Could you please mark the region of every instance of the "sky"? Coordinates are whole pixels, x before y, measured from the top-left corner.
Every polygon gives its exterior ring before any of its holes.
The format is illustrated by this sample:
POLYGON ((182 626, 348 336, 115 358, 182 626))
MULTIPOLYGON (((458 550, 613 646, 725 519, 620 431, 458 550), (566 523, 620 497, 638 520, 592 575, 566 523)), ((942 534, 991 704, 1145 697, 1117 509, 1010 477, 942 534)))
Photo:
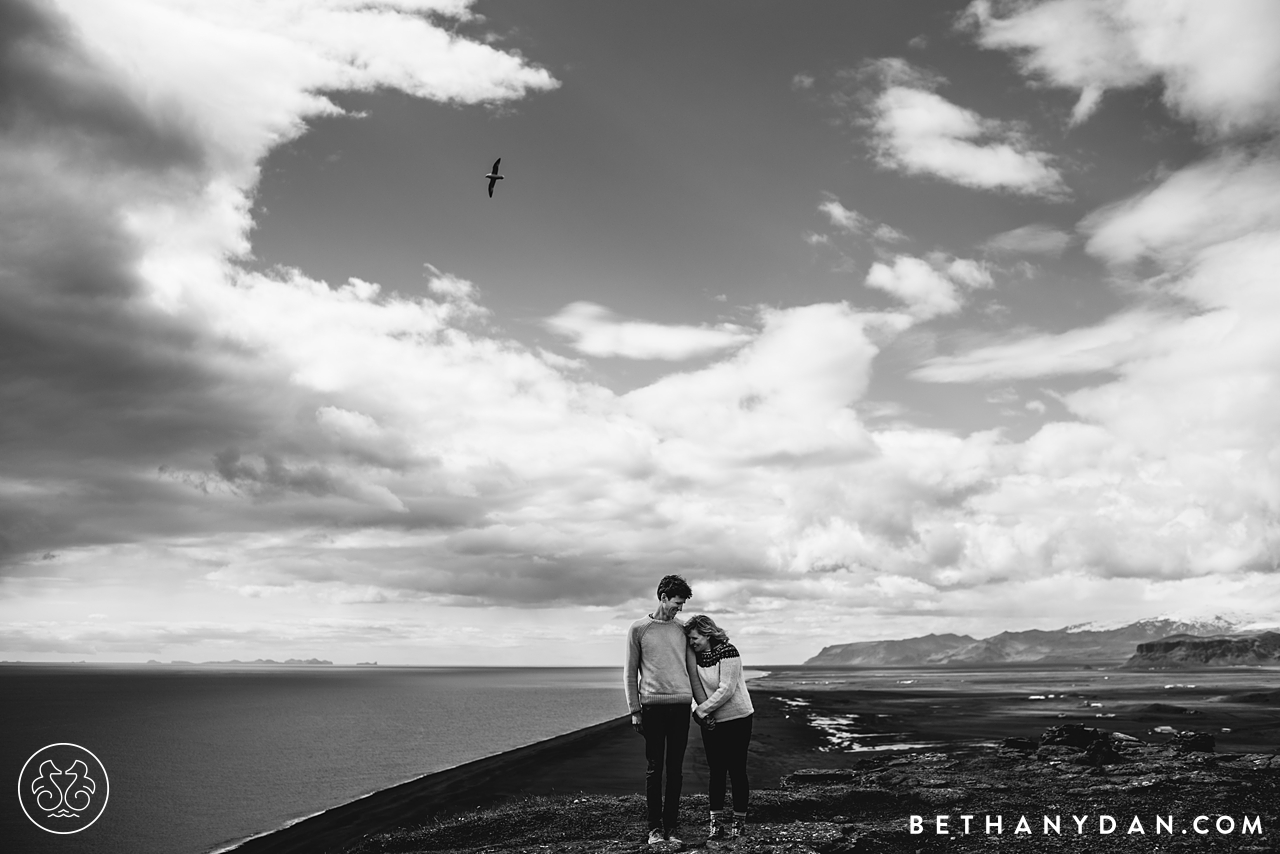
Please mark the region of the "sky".
POLYGON ((1274 615, 1280 594, 1280 6, 1272 0, 1132 0, 611 3, 565 0, 0 0, 0 658, 35 662, 313 658, 418 665, 621 665, 626 626, 654 608, 657 580, 679 572, 695 590, 684 612, 713 615, 750 663, 799 663, 830 644, 948 632, 973 634, 1160 616, 1274 615), (498 156, 505 177, 488 197, 484 176, 498 156))

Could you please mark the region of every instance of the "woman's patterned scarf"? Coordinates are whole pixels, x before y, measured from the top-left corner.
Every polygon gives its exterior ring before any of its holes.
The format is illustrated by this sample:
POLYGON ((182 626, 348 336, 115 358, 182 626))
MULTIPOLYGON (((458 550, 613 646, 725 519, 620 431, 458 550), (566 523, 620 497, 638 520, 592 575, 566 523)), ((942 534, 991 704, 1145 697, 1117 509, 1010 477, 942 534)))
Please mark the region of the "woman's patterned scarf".
POLYGON ((727 658, 740 657, 738 650, 731 644, 726 642, 706 653, 696 653, 697 665, 700 667, 710 667, 715 665, 720 661, 727 658))

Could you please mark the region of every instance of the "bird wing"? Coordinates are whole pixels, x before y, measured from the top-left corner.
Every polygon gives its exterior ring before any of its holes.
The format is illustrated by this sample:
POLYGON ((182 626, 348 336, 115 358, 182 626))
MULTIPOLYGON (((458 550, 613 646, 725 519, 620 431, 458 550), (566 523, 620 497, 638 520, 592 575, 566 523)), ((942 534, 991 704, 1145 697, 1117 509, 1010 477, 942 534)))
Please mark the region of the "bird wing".
POLYGON ((490 199, 493 195, 494 188, 496 184, 496 179, 490 179, 488 186, 488 194, 490 199))
POLYGON ((498 158, 494 163, 491 172, 496 175, 499 169, 499 165, 501 161, 501 158, 498 158))

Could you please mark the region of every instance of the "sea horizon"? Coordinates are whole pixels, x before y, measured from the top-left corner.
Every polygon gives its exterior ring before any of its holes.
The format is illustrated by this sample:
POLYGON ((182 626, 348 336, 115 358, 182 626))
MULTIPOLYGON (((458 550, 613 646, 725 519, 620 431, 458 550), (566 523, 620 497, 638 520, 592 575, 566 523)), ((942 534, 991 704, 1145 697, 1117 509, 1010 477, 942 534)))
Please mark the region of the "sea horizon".
MULTIPOLYGON (((306 666, 148 665, 144 663, 6 662, 0 665, 0 723, 7 735, 2 758, 15 777, 29 756, 47 744, 66 742, 82 745, 99 756, 110 778, 110 802, 97 824, 76 837, 84 852, 128 850, 133 854, 211 854, 405 782, 610 720, 626 713, 619 667, 306 666)), ((3 815, 3 836, 23 839, 27 851, 57 851, 57 837, 36 830, 19 811, 16 800, 3 815)))

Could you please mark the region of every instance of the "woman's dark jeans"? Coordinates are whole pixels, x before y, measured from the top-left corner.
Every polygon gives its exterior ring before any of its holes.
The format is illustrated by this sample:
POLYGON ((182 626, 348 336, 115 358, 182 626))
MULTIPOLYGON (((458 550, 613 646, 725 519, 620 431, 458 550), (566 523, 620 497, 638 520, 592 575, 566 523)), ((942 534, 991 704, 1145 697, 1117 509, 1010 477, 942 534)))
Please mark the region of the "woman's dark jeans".
POLYGON ((752 732, 752 714, 742 718, 716 723, 713 729, 702 728, 702 738, 709 768, 709 801, 711 811, 723 810, 726 792, 726 777, 731 781, 733 810, 744 814, 748 807, 750 790, 746 769, 747 754, 752 732))

